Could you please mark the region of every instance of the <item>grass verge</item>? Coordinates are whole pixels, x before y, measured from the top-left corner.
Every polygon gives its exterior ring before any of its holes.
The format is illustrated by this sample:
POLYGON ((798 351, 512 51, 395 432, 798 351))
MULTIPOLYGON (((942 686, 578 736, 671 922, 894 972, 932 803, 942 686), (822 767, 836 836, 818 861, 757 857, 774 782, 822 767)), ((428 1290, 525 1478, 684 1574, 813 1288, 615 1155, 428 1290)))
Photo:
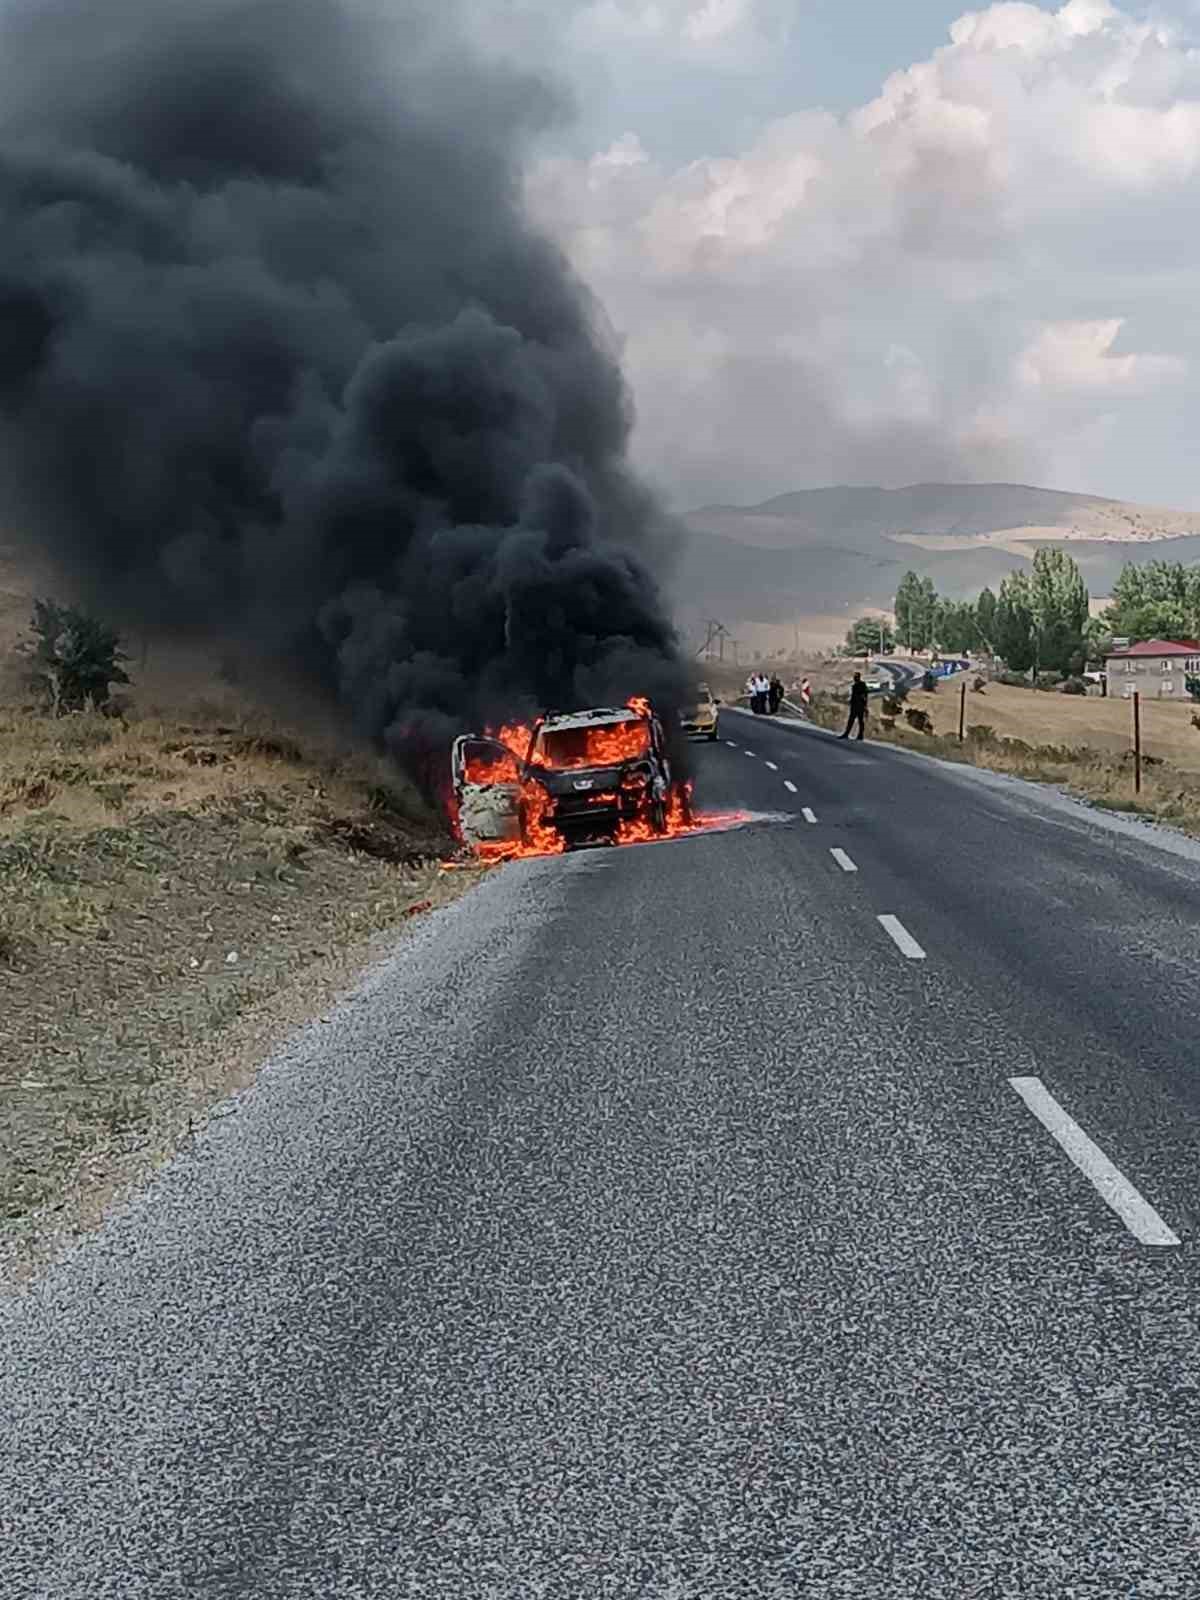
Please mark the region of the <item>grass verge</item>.
POLYGON ((448 842, 440 822, 391 770, 370 758, 287 735, 252 714, 133 720, 80 716, 56 720, 12 707, 0 710, 0 1275, 28 1270, 55 1215, 93 1213, 134 1156, 169 1153, 173 1135, 204 1114, 231 1089, 226 1063, 246 1057, 246 1044, 269 1011, 285 1029, 303 1021, 336 977, 348 981, 373 952, 372 941, 469 886, 474 874, 439 872, 448 842))

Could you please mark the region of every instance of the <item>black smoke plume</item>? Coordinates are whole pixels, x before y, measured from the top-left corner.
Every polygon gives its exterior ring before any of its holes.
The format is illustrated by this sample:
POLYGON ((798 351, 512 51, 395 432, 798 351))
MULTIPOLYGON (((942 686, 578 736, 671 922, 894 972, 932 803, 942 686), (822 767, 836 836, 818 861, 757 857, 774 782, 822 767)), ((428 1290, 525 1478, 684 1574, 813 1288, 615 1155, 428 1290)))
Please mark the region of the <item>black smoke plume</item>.
POLYGON ((467 724, 546 706, 602 703, 638 691, 673 700, 684 681, 672 628, 650 568, 662 525, 652 501, 624 465, 630 417, 626 391, 588 295, 522 213, 519 176, 530 138, 561 111, 546 84, 476 58, 419 6, 387 19, 347 0, 9 0, 0 14, 0 515, 123 617, 239 643, 282 676, 300 674, 343 703, 358 729, 413 763, 467 724))

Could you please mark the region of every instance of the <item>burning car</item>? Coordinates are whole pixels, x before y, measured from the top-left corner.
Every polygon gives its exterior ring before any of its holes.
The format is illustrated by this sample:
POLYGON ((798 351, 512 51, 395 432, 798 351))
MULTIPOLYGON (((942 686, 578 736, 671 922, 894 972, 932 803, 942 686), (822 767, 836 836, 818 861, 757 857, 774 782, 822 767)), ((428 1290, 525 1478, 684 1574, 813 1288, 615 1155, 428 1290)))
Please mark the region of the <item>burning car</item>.
POLYGON ((560 851, 573 845, 599 842, 624 843, 667 834, 673 820, 689 812, 686 789, 673 783, 662 724, 643 700, 621 709, 601 708, 540 718, 528 729, 503 729, 499 737, 464 736, 454 743, 452 767, 459 831, 464 841, 483 850, 516 845, 539 853, 560 851))

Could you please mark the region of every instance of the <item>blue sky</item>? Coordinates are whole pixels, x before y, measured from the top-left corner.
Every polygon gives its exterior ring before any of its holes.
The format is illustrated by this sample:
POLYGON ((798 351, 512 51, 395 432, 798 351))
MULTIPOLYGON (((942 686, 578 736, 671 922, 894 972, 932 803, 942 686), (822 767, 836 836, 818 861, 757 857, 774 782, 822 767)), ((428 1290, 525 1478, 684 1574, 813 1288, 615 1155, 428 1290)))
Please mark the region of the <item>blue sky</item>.
POLYGON ((764 60, 690 59, 685 70, 665 72, 660 57, 630 51, 617 60, 578 59, 572 74, 581 117, 570 142, 577 147, 602 141, 635 127, 646 145, 662 155, 684 160, 699 152, 718 155, 737 148, 752 128, 804 106, 823 106, 842 112, 873 97, 889 73, 926 57, 947 41, 950 24, 971 6, 951 0, 802 0, 785 6, 790 37, 764 60))
MULTIPOLYGON (((749 61, 720 57, 688 61, 686 70, 664 72, 661 57, 630 50, 612 58, 582 55, 572 61, 570 75, 580 115, 568 141, 575 148, 606 141, 628 128, 637 128, 645 144, 664 156, 685 160, 697 153, 716 154, 737 148, 753 128, 802 107, 823 106, 841 113, 872 98, 889 74, 926 58, 948 41, 951 24, 967 10, 986 10, 986 5, 954 0, 785 0, 774 8, 781 22, 776 49, 749 61)), ((1193 0, 1164 0, 1160 5, 1130 4, 1122 8, 1131 17, 1159 16, 1199 37, 1200 6, 1193 0)), ((1045 12, 1058 9, 1053 0, 1029 0, 1045 12)))

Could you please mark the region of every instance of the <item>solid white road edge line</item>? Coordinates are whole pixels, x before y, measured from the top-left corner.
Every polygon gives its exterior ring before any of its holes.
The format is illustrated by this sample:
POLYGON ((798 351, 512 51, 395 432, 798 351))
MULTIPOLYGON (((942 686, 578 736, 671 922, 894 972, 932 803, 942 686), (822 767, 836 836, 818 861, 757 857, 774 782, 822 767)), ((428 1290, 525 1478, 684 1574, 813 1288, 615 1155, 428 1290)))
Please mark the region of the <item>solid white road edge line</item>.
POLYGON ((848 873, 857 872, 857 868, 855 864, 844 850, 834 846, 830 852, 833 857, 842 870, 848 873))
MULTIPOLYGON (((807 823, 814 824, 817 822, 817 817, 810 807, 802 807, 802 813, 807 823)), ((794 786, 789 783, 787 787, 792 788, 795 793, 794 786)))
POLYGON ((766 767, 771 770, 776 772, 779 770, 777 764, 771 761, 767 760, 765 762, 766 767))
POLYGON ((1092 1183, 1102 1198, 1121 1219, 1132 1234, 1145 1244, 1179 1246, 1180 1240, 1158 1214, 1066 1112, 1037 1077, 1017 1077, 1009 1079, 1010 1084, 1075 1165, 1092 1183))
POLYGON ((793 794, 798 793, 797 786, 790 780, 784 780, 784 785, 786 789, 793 794))
POLYGON ((880 914, 877 919, 904 955, 910 959, 926 959, 926 953, 894 914, 880 914))

